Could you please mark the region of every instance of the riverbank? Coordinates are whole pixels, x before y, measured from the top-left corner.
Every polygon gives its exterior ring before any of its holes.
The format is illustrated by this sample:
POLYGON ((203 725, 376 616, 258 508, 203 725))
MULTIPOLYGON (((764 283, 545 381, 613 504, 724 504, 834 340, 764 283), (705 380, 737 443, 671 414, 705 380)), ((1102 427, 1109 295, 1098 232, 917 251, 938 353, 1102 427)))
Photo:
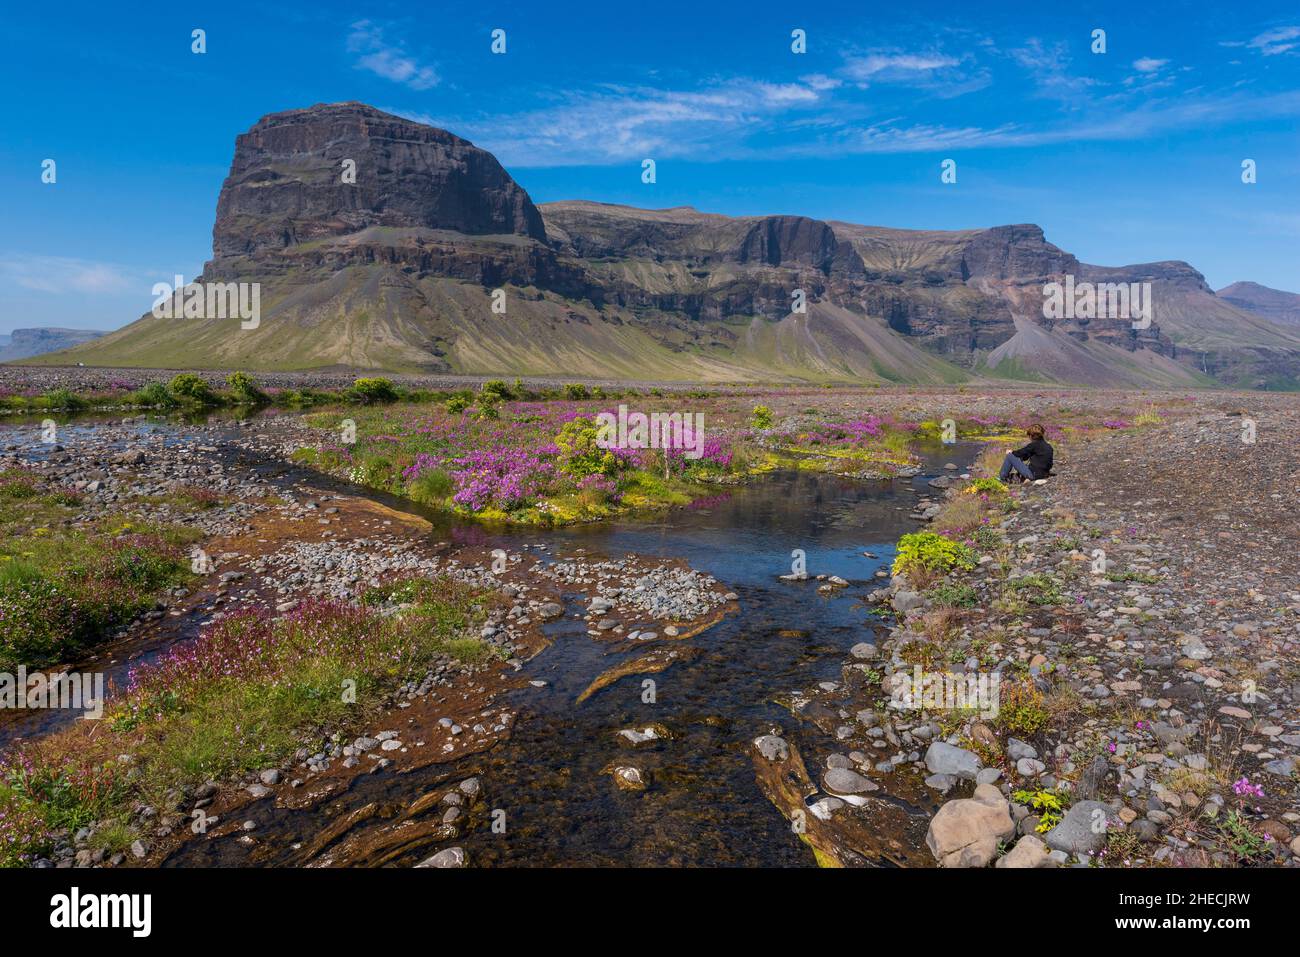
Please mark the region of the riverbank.
POLYGON ((809 703, 856 717, 835 731, 843 750, 826 758, 824 816, 814 828, 825 848, 846 844, 861 815, 848 803, 899 775, 913 777, 946 799, 925 833, 930 857, 942 866, 1300 866, 1300 593, 1295 589, 1297 521, 1289 502, 1300 466, 1294 412, 1284 400, 1248 412, 1226 401, 1167 413, 1160 421, 1075 436, 1058 445, 1058 474, 1044 485, 1018 485, 1003 493, 982 479, 1000 456, 986 456, 970 481, 952 482, 926 533, 911 537, 911 561, 899 557, 891 585, 877 594, 900 618, 883 642, 855 648, 839 685, 809 693, 809 703))

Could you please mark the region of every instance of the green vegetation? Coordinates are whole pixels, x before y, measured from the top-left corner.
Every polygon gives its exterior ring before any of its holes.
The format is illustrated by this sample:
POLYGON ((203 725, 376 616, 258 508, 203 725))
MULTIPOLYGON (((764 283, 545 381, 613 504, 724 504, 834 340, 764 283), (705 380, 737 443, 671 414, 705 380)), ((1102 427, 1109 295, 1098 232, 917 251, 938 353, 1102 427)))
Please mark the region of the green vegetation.
POLYGON ((188 579, 188 566, 183 547, 196 534, 186 529, 144 527, 119 517, 80 526, 70 524, 81 509, 79 496, 63 490, 42 490, 36 475, 22 470, 0 472, 0 670, 13 670, 19 663, 32 666, 64 661, 102 640, 107 634, 153 606, 159 593, 188 579))
POLYGON ((217 405, 219 400, 216 394, 203 378, 193 373, 180 373, 173 377, 168 386, 168 391, 178 404, 205 407, 217 405))
POLYGON ((927 531, 907 534, 901 537, 897 546, 897 555, 892 568, 894 574, 907 574, 921 569, 933 573, 945 573, 954 569, 969 570, 975 568, 975 555, 969 547, 937 533, 927 531))
POLYGON ((384 404, 398 401, 399 395, 390 379, 379 377, 363 377, 355 380, 352 386, 342 394, 346 401, 366 405, 384 404))
POLYGON ((1032 791, 1022 789, 1013 792, 1012 799, 1016 802, 1027 806, 1040 818, 1036 829, 1037 833, 1045 833, 1055 827, 1063 819, 1065 808, 1061 797, 1052 790, 1037 789, 1032 791))
POLYGON ((943 582, 927 590, 925 595, 934 604, 941 607, 975 607, 978 603, 978 596, 973 586, 963 583, 943 582))
POLYGON ((1011 733, 1023 736, 1033 735, 1045 728, 1050 717, 1044 696, 1031 681, 1004 681, 1001 686, 1001 697, 997 719, 998 726, 1011 733))
POLYGON ((1008 580, 1006 584, 1007 589, 1021 599, 1035 605, 1049 606, 1062 604, 1063 599, 1059 583, 1048 575, 1039 573, 1008 580))
POLYGON ((411 579, 367 591, 361 607, 314 601, 277 620, 259 611, 236 614, 208 628, 198 639, 133 672, 130 692, 90 729, 82 722, 41 742, 40 746, 11 753, 0 768, 0 865, 21 864, 50 849, 53 831, 103 823, 96 840, 117 849, 135 839, 131 813, 143 802, 158 808, 161 814, 181 814, 176 790, 282 763, 307 741, 360 729, 394 686, 422 672, 442 655, 476 667, 501 657, 499 650, 475 637, 485 614, 486 593, 449 579, 411 579), (396 615, 384 615, 373 607, 397 601, 409 605, 396 615))
POLYGON ((479 389, 480 399, 494 403, 509 401, 519 397, 503 380, 490 380, 484 382, 479 389))
POLYGON ((612 451, 597 444, 599 430, 591 419, 580 417, 565 423, 554 440, 560 450, 561 468, 570 475, 580 478, 590 475, 608 475, 614 472, 618 463, 612 451))
POLYGON ((1006 486, 997 478, 983 477, 974 480, 966 487, 965 492, 969 494, 982 495, 1007 495, 1006 486))
POLYGON ((231 399, 238 404, 258 406, 266 404, 269 400, 268 396, 263 392, 254 378, 246 372, 233 372, 226 380, 231 395, 231 399))

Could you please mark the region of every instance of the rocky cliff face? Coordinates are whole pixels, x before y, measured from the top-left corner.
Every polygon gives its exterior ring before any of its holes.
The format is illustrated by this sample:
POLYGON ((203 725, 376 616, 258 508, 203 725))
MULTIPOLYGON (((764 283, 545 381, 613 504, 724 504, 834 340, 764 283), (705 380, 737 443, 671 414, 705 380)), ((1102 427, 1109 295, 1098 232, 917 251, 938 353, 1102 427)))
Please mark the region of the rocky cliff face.
POLYGON ((573 200, 536 206, 491 155, 449 133, 348 102, 272 114, 238 137, 232 167, 218 200, 212 257, 203 279, 260 281, 264 316, 258 329, 233 331, 217 320, 182 323, 145 319, 78 352, 102 363, 295 368, 323 366, 600 377, 724 379, 816 378, 946 382, 978 374, 1108 385, 1193 384, 1218 371, 1239 382, 1262 370, 1272 379, 1300 373, 1300 337, 1217 299, 1194 268, 1176 261, 1106 269, 1085 264, 1052 244, 1033 223, 952 232, 891 229, 787 215, 728 217, 681 207, 656 211, 573 200), (1127 318, 1044 319, 1044 285, 1069 276, 1080 282, 1151 282, 1156 314, 1150 328, 1135 331, 1127 318), (489 307, 495 289, 506 292, 503 312, 489 307), (348 160, 355 163, 355 184, 343 177, 348 160))
POLYGON ((237 138, 234 159, 219 198, 213 237, 214 258, 253 255, 264 249, 279 250, 376 226, 449 230, 470 235, 515 234, 545 240, 545 231, 537 208, 492 155, 447 132, 393 116, 359 103, 342 103, 268 115, 237 138), (344 180, 354 163, 355 183, 344 180))

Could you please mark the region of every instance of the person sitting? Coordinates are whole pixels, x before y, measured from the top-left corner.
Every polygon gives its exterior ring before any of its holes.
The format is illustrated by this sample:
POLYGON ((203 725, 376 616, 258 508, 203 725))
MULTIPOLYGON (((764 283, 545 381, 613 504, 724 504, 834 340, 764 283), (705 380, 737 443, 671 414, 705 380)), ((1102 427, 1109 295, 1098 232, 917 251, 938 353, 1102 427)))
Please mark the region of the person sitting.
POLYGON ((1025 480, 1036 480, 1045 479, 1050 475, 1053 463, 1053 447, 1045 441, 1045 431, 1042 425, 1033 424, 1026 431, 1030 443, 1019 449, 1007 450, 999 474, 999 479, 1005 483, 1009 480, 1013 473, 1025 480))

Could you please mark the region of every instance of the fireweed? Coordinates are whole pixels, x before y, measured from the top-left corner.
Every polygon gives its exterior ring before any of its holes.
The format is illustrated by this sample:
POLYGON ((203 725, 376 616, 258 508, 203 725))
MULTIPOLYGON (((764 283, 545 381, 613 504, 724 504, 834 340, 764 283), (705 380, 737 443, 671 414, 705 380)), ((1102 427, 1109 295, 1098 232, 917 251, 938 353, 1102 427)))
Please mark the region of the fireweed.
MULTIPOLYGON (((810 443, 823 453, 841 449, 889 463, 912 461, 905 450, 907 434, 879 415, 857 415, 840 422, 824 418, 795 433, 768 433, 753 427, 742 404, 729 411, 724 398, 697 403, 711 425, 702 442, 692 441, 687 449, 623 447, 598 425, 618 413, 618 405, 588 400, 500 402, 495 419, 478 416, 478 406, 399 408, 356 412, 358 442, 345 448, 329 435, 316 448, 301 450, 297 458, 330 471, 345 470, 361 482, 465 513, 525 522, 552 523, 606 515, 611 507, 634 508, 681 504, 712 492, 701 483, 736 480, 771 468, 801 464, 808 456, 794 447, 810 443), (600 474, 614 487, 585 478, 600 474)), ((319 413, 309 421, 324 429, 337 429, 338 418, 319 413)), ((828 471, 839 467, 833 458, 822 458, 828 471)), ((862 466, 845 463, 846 470, 857 471, 862 466)), ((647 405, 648 416, 660 411, 647 405)))

